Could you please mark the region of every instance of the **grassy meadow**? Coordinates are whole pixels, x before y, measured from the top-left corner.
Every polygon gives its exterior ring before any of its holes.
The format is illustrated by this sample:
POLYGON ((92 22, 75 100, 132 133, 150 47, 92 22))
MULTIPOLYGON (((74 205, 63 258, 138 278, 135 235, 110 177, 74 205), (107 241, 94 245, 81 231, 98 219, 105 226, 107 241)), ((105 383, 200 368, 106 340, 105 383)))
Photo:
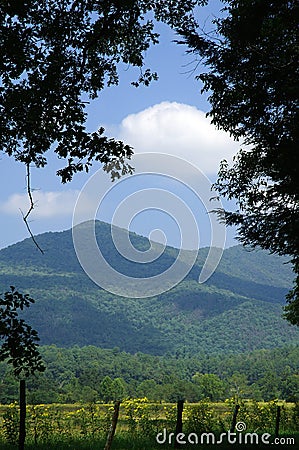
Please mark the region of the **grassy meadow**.
MULTIPOLYGON (((245 433, 255 433, 259 443, 263 434, 268 433, 268 443, 275 444, 275 448, 295 448, 298 441, 299 405, 277 401, 267 402, 241 401, 237 420, 237 427, 245 424, 245 429, 236 434, 237 443, 229 443, 226 436, 221 437, 221 433, 226 433, 230 429, 235 404, 233 400, 220 403, 213 403, 206 401, 185 404, 183 414, 183 432, 185 436, 180 448, 192 449, 196 448, 209 449, 214 448, 229 449, 269 448, 268 444, 260 445, 248 438, 246 445, 245 433), (281 413, 279 433, 280 444, 274 441, 275 437, 277 406, 281 406, 281 413)), ((49 450, 91 450, 104 449, 107 434, 110 426, 113 409, 113 404, 89 403, 91 404, 67 404, 31 405, 27 406, 27 426, 26 449, 49 450)), ((153 403, 144 398, 124 400, 121 404, 119 418, 113 443, 112 449, 119 450, 148 450, 162 448, 174 448, 174 440, 170 433, 174 432, 176 424, 176 404, 166 403, 153 403), (155 438, 160 432, 159 443, 155 438)), ((17 403, 0 406, 0 450, 12 450, 17 448, 18 430, 18 416, 19 412, 17 403)))

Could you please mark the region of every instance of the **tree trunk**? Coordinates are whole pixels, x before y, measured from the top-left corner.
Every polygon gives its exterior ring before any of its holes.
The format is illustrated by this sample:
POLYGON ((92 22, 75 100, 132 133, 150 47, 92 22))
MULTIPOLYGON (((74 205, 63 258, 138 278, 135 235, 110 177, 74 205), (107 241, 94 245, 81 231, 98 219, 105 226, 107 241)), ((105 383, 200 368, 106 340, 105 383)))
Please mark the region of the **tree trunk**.
POLYGON ((116 401, 114 405, 114 411, 112 419, 112 421, 108 434, 104 450, 110 450, 115 432, 116 427, 118 419, 119 414, 120 402, 121 401, 116 401))
POLYGON ((24 450, 26 433, 26 384, 25 380, 20 380, 19 390, 20 408, 20 413, 19 434, 19 450, 24 450))

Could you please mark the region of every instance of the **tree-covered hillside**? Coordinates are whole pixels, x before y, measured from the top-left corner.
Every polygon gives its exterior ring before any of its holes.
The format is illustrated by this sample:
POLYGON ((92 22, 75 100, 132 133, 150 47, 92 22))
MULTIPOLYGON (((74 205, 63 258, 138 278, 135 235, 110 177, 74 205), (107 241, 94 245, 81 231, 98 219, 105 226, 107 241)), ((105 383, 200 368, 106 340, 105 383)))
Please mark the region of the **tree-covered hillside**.
MULTIPOLYGON (((39 333, 42 344, 55 344, 62 347, 93 345, 108 348, 118 347, 122 350, 133 353, 140 351, 154 355, 169 354, 189 354, 250 351, 255 349, 272 348, 289 344, 299 344, 299 331, 282 319, 282 306, 285 301, 284 297, 292 281, 292 272, 285 258, 270 255, 263 251, 249 252, 238 246, 225 250, 220 264, 213 276, 205 284, 199 284, 197 280, 208 249, 201 249, 196 263, 186 278, 173 289, 158 296, 144 299, 135 299, 116 296, 101 289, 89 279, 79 264, 73 247, 71 230, 57 233, 46 233, 38 236, 39 245, 44 249, 44 255, 38 252, 32 241, 28 239, 0 251, 0 289, 4 292, 11 284, 35 297, 36 303, 26 314, 26 318, 39 333)), ((132 276, 144 276, 144 265, 130 262, 119 255, 112 242, 109 225, 97 221, 96 234, 103 253, 107 255, 112 266, 132 276)), ((172 264, 178 250, 167 247, 163 255, 148 268, 147 276, 163 271, 172 264)), ((141 250, 149 247, 149 241, 143 237, 130 233, 132 244, 141 250)))

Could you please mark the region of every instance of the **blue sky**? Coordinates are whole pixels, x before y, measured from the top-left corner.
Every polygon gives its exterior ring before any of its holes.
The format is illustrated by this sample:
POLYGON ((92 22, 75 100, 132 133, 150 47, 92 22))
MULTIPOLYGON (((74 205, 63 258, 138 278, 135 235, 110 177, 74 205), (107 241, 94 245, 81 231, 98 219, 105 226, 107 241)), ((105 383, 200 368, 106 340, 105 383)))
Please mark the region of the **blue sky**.
MULTIPOLYGON (((138 71, 129 67, 120 66, 120 82, 118 86, 107 88, 101 92, 99 98, 91 103, 88 109, 88 128, 91 132, 101 126, 106 128, 108 135, 114 136, 133 146, 136 154, 147 152, 161 152, 181 158, 196 165, 211 181, 215 180, 221 158, 231 159, 239 147, 225 133, 215 130, 205 115, 209 108, 206 95, 200 94, 201 85, 194 77, 201 69, 194 56, 186 53, 186 48, 171 42, 177 37, 165 25, 159 25, 158 29, 161 34, 160 43, 149 50, 146 55, 145 66, 158 72, 159 80, 146 87, 135 88, 129 84, 138 77, 138 71)), ((45 169, 32 169, 32 184, 36 208, 30 218, 30 225, 34 234, 50 231, 60 231, 71 227, 73 210, 77 197, 89 178, 90 174, 77 174, 71 183, 62 185, 55 173, 63 164, 49 155, 49 163, 45 169)), ((2 154, 0 162, 1 189, 0 194, 0 222, 1 232, 0 249, 28 237, 20 210, 25 211, 27 203, 25 170, 22 165, 2 154)), ((177 235, 179 226, 171 217, 163 212, 145 209, 133 219, 130 228, 137 233, 148 235, 151 230, 161 227, 170 245, 180 245, 177 235)), ((206 211, 194 197, 193 193, 187 194, 186 187, 179 184, 175 187, 166 181, 164 186, 188 204, 196 218, 201 236, 201 246, 209 245, 210 234, 206 211)), ((108 201, 107 205, 120 202, 131 191, 136 179, 136 189, 146 189, 152 184, 148 177, 144 177, 144 184, 136 177, 125 184, 124 180, 119 187, 120 196, 115 188, 112 202, 108 201)), ((202 22, 216 14, 220 3, 213 0, 210 6, 201 12, 202 22)), ((113 215, 108 206, 99 212, 97 218, 109 221, 113 215)), ((230 230, 227 237, 227 245, 234 244, 234 231, 230 230)), ((188 174, 184 174, 184 182, 188 178, 188 174)), ((95 166, 91 173, 97 171, 95 166)), ((154 176, 151 182, 156 183, 154 176)), ((168 169, 161 167, 161 171, 168 169)))

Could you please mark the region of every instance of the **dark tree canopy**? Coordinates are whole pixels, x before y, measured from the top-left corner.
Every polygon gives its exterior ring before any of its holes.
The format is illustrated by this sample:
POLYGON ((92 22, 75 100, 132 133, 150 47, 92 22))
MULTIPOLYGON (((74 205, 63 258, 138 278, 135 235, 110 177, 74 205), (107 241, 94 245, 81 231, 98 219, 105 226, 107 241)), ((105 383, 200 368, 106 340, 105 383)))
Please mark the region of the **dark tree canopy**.
POLYGON ((200 74, 197 78, 203 82, 203 91, 210 92, 211 109, 209 113, 212 122, 249 146, 239 151, 231 168, 226 161, 222 162, 215 187, 221 195, 236 201, 237 207, 235 212, 221 211, 221 216, 228 225, 237 225, 239 240, 246 245, 258 246, 276 253, 290 255, 297 275, 294 290, 288 295, 287 318, 294 324, 299 324, 298 272, 299 266, 299 190, 298 121, 298 2, 294 0, 233 0, 224 2, 226 6, 223 17, 214 21, 215 28, 214 33, 205 33, 198 30, 194 24, 187 24, 179 30, 191 52, 198 54, 209 68, 209 72, 200 74))
POLYGON ((38 350, 38 333, 22 319, 18 316, 20 311, 34 303, 34 300, 27 295, 20 294, 13 286, 9 291, 5 292, 3 296, 0 300, 0 361, 7 360, 13 366, 14 375, 27 378, 30 374, 34 374, 37 371, 43 372, 45 368, 38 350))
POLYGON ((140 68, 140 77, 132 84, 149 84, 158 75, 149 69, 144 69, 144 53, 150 45, 158 43, 159 35, 155 32, 153 19, 167 23, 173 27, 180 27, 184 23, 193 24, 192 9, 206 1, 158 0, 69 0, 58 1, 50 0, 7 0, 1 2, 0 9, 0 150, 28 165, 33 164, 42 168, 47 162, 46 152, 51 149, 68 164, 57 172, 63 182, 70 181, 77 171, 87 170, 93 161, 99 161, 113 178, 132 170, 127 162, 133 152, 130 146, 105 136, 103 127, 92 133, 86 132, 86 102, 97 97, 103 87, 118 84, 118 64, 122 62, 140 68))

